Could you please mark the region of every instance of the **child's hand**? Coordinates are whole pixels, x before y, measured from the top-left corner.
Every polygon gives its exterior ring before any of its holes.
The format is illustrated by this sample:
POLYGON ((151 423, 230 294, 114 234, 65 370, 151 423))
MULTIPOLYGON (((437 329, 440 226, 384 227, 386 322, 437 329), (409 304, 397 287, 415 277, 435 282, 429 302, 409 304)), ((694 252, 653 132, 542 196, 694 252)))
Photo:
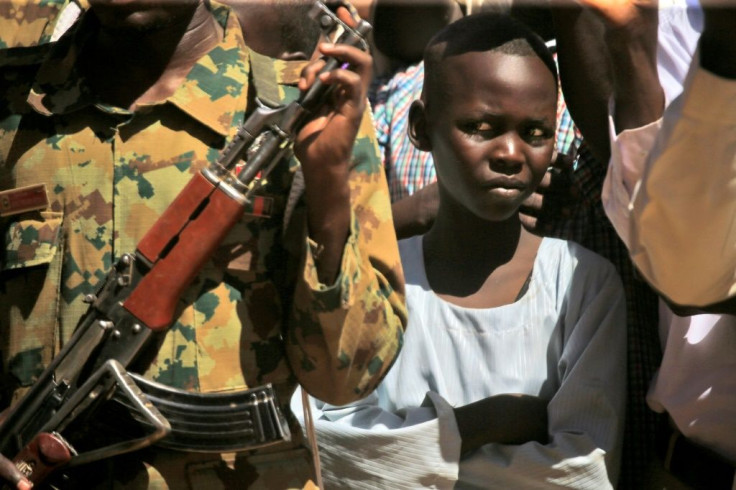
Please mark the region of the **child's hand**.
POLYGON ((488 443, 510 444, 517 445, 533 441, 546 444, 549 436, 547 409, 548 401, 536 396, 521 394, 510 393, 491 396, 454 409, 455 418, 462 440, 461 454, 466 454, 488 443))

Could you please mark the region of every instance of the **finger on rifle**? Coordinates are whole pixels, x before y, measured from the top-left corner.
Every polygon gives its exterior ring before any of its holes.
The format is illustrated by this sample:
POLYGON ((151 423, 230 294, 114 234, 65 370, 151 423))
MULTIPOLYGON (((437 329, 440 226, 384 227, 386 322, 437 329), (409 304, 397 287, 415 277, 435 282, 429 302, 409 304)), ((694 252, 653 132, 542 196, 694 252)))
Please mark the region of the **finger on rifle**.
POLYGON ((325 60, 319 59, 310 63, 302 70, 298 84, 298 88, 303 91, 309 88, 314 82, 319 72, 325 65, 325 60))
POLYGON ((0 456, 0 478, 7 482, 11 483, 18 489, 22 490, 31 489, 33 486, 31 482, 24 476, 12 461, 1 455, 0 456))
POLYGON ((349 65, 351 70, 359 74, 364 80, 366 88, 369 86, 372 74, 372 66, 373 60, 370 54, 356 47, 345 44, 322 43, 319 47, 320 51, 323 55, 334 57, 341 61, 349 65))
POLYGON ((327 85, 339 85, 340 89, 340 94, 357 105, 359 106, 365 92, 361 89, 362 81, 361 77, 357 73, 347 70, 338 69, 320 75, 320 80, 327 85))
POLYGON ((356 27, 359 19, 355 19, 348 9, 343 6, 341 6, 336 9, 336 13, 339 19, 347 25, 352 28, 356 27))

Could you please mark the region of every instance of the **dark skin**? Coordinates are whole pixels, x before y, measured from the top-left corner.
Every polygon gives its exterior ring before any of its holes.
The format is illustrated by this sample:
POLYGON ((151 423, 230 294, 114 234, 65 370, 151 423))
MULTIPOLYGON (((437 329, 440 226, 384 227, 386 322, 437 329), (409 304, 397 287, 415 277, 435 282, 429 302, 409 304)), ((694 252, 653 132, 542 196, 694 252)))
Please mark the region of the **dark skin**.
MULTIPOLYGON (((202 2, 152 4, 148 2, 118 2, 114 0, 90 0, 90 9, 100 19, 100 29, 95 42, 88 44, 80 59, 80 65, 91 85, 103 102, 132 110, 141 104, 161 101, 172 94, 198 59, 222 40, 222 31, 202 2)), ((318 78, 324 83, 335 87, 332 98, 323 111, 304 127, 297 137, 294 149, 302 164, 306 186, 305 193, 309 236, 324 248, 316 262, 319 281, 331 285, 339 272, 343 249, 349 232, 350 214, 348 175, 353 146, 366 106, 366 95, 372 74, 372 57, 358 48, 322 43, 318 48, 321 54, 336 57, 351 67, 317 75, 324 62, 319 60, 307 65, 298 86, 304 91, 318 78)), ((17 489, 28 490, 33 486, 6 457, 0 456, 0 479, 12 483, 17 489)), ((358 24, 345 8, 339 8, 338 16, 349 25, 358 24)))
MULTIPOLYGON (((381 0, 376 2, 376 12, 381 6, 386 5, 398 11, 405 10, 414 12, 410 21, 400 22, 395 18, 393 29, 401 31, 392 33, 392 37, 399 37, 403 34, 409 34, 409 39, 391 48, 397 50, 402 46, 406 47, 398 57, 406 62, 418 61, 417 54, 412 55, 408 53, 418 53, 429 40, 428 35, 435 33, 442 18, 436 15, 443 12, 438 6, 447 4, 447 0, 437 0, 433 2, 423 2, 423 5, 431 5, 433 9, 428 8, 420 9, 415 5, 412 10, 408 8, 410 0, 381 0), (419 35, 415 32, 417 26, 423 29, 419 35), (434 28, 434 31, 423 30, 434 28)), ((397 238, 401 239, 425 233, 430 229, 436 216, 439 203, 439 190, 435 182, 391 204, 397 238)), ((534 194, 530 195, 522 208, 520 217, 525 228, 535 234, 544 235, 546 231, 544 219, 545 210, 544 199, 548 189, 556 190, 571 187, 562 180, 570 178, 564 173, 569 172, 574 159, 572 155, 554 154, 549 166, 555 171, 545 176, 534 194)), ((482 11, 494 11, 507 12, 525 23, 545 39, 553 38, 551 16, 548 9, 533 2, 528 4, 523 1, 515 0, 512 5, 488 3, 476 8, 482 11)), ((445 23, 453 21, 462 16, 462 12, 454 1, 449 4, 455 7, 443 13, 445 23)))
POLYGON ((312 6, 311 2, 300 0, 227 0, 226 4, 230 5, 236 13, 242 28, 246 44, 256 52, 275 58, 287 60, 307 60, 312 58, 319 35, 319 31, 316 22, 311 23, 306 20, 312 6))
POLYGON ((118 107, 134 110, 140 104, 160 101, 172 95, 197 60, 216 45, 222 38, 222 30, 203 3, 195 2, 163 4, 157 7, 141 2, 140 10, 135 10, 136 4, 120 5, 110 1, 92 0, 89 8, 100 20, 100 29, 93 42, 88 43, 80 59, 80 69, 102 101, 118 107))
MULTIPOLYGON (((552 74, 537 57, 483 52, 469 52, 444 59, 442 68, 443 92, 439 97, 435 86, 425 87, 423 99, 414 103, 410 115, 410 134, 415 145, 424 151, 432 151, 437 169, 440 206, 434 224, 424 238, 425 265, 429 282, 436 294, 448 302, 469 308, 490 308, 513 303, 532 268, 542 239, 524 229, 519 218, 519 207, 543 179, 553 152, 556 99, 556 86, 552 74)), ((487 398, 455 409, 464 454, 490 442, 514 444, 547 440, 546 401, 531 395, 506 394, 487 398)))

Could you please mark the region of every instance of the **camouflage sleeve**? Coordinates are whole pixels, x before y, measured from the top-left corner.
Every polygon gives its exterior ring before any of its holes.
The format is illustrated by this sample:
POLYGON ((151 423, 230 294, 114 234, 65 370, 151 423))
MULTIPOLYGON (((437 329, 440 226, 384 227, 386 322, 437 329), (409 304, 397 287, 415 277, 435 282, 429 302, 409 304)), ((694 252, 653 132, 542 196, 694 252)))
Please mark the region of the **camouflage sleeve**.
POLYGON ((351 232, 344 249, 340 274, 334 284, 329 286, 319 283, 309 240, 305 238, 306 252, 299 281, 296 287, 291 323, 286 349, 291 366, 299 381, 311 395, 332 404, 344 404, 366 396, 376 387, 393 362, 400 349, 407 317, 404 296, 404 282, 393 224, 387 185, 379 157, 370 113, 366 111, 354 149, 354 160, 350 175, 351 197, 351 232))
POLYGON ((0 49, 36 46, 50 41, 57 17, 69 0, 2 0, 0 4, 0 49))

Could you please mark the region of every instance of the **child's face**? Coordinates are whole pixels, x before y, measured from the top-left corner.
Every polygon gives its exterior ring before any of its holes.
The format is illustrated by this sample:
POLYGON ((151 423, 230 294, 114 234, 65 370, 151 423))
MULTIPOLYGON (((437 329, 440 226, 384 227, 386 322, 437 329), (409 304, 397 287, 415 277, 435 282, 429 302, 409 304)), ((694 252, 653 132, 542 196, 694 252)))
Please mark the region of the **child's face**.
POLYGON ((494 221, 507 219, 515 213, 524 199, 532 193, 541 180, 551 160, 554 145, 557 91, 553 75, 537 56, 519 56, 493 52, 472 52, 446 58, 441 77, 444 91, 427 94, 431 98, 427 106, 427 130, 442 192, 481 218, 494 221))

